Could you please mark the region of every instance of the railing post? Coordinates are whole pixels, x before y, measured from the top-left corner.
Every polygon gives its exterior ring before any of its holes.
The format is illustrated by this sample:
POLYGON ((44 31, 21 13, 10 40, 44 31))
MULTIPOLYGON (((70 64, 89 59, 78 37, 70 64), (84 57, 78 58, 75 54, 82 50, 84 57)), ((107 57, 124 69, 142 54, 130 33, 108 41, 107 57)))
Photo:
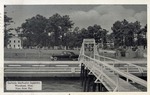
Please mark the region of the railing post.
MULTIPOLYGON (((101 64, 101 71, 103 74, 103 66, 101 64)), ((103 81, 103 76, 101 76, 101 80, 103 81)))
POLYGON ((97 53, 96 48, 97 48, 95 43, 95 39, 94 41, 94 47, 93 45, 94 53, 94 58, 95 60, 96 51, 97 53))
MULTIPOLYGON (((129 73, 129 64, 127 64, 127 73, 129 73)), ((129 79, 127 77, 127 82, 129 82, 129 79)))
POLYGON ((115 90, 119 91, 119 74, 117 72, 117 82, 116 87, 117 89, 115 90))
POLYGON ((101 62, 101 57, 99 55, 99 59, 101 62))
POLYGON ((105 62, 105 56, 103 61, 105 62))
MULTIPOLYGON (((113 67, 115 67, 115 62, 114 60, 113 67)), ((115 73, 114 70, 113 73, 115 73)))

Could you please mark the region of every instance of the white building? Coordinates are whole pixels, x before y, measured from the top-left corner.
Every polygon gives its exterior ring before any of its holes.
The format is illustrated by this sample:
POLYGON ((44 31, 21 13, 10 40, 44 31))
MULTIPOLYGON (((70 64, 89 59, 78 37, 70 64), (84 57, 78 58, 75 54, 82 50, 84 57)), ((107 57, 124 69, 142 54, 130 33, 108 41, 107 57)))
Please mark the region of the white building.
POLYGON ((20 38, 18 37, 14 37, 16 36, 9 38, 7 48, 14 49, 22 49, 22 43, 20 38))

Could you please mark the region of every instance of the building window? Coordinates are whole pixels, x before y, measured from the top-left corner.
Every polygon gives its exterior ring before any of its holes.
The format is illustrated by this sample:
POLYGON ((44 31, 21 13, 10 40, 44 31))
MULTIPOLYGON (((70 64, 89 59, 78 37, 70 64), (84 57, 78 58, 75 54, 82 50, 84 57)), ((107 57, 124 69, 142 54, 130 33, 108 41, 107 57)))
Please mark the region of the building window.
POLYGON ((15 49, 15 44, 14 47, 15 49))
POLYGON ((15 39, 14 42, 15 44, 15 39))
POLYGON ((18 43, 20 43, 20 40, 18 40, 18 43))
POLYGON ((8 41, 11 43, 11 40, 8 41))
POLYGON ((8 46, 11 47, 11 45, 8 46))
POLYGON ((20 47, 20 45, 17 46, 20 47))

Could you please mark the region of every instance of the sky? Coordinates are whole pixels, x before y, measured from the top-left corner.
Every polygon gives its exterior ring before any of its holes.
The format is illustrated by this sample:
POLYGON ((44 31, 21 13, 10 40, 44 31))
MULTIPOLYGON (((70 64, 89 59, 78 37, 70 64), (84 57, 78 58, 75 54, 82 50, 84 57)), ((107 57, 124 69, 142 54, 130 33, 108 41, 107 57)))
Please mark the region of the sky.
POLYGON ((86 28, 89 26, 94 26, 92 25, 97 24, 99 25, 104 29, 108 30, 110 34, 112 32, 111 28, 116 21, 119 20, 121 21, 125 19, 131 22, 139 21, 141 23, 142 27, 146 25, 147 23, 147 6, 145 5, 7 5, 7 6, 4 11, 8 13, 6 14, 13 19, 14 23, 10 25, 10 27, 15 28, 19 26, 21 26, 22 23, 24 23, 26 19, 30 18, 37 15, 38 14, 45 16, 47 18, 48 18, 53 15, 53 14, 58 13, 63 16, 64 15, 69 15, 70 19, 75 23, 74 26, 74 27, 78 26, 81 30, 81 28, 86 28))

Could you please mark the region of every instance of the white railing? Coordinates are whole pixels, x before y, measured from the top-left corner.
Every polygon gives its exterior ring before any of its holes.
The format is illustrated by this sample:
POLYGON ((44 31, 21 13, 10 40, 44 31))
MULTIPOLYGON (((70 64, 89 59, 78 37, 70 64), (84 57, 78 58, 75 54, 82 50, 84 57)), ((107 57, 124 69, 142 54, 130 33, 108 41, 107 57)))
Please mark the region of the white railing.
POLYGON ((4 65, 10 64, 8 65, 13 64, 13 65, 16 64, 18 65, 19 64, 27 64, 25 65, 30 64, 79 64, 79 62, 77 61, 4 61, 5 64, 4 65))
MULTIPOLYGON (((89 66, 87 65, 86 64, 92 61, 93 64, 91 64, 97 67, 93 69, 96 69, 99 73, 100 74, 96 75, 97 73, 93 71, 90 72, 94 73, 97 78, 98 79, 102 82, 103 81, 102 78, 100 80, 100 76, 103 76, 104 77, 116 86, 117 87, 113 90, 116 91, 119 89, 119 75, 124 77, 137 83, 138 84, 143 85, 141 86, 147 87, 147 82, 146 81, 139 78, 127 72, 124 72, 108 64, 97 59, 94 59, 90 57, 85 55, 81 55, 80 57, 81 57, 83 62, 86 66, 89 66), (117 76, 116 81, 115 81, 110 78, 109 79, 109 75, 108 77, 104 72, 103 74, 103 69, 105 69, 105 67, 106 67, 112 70, 117 76)), ((90 67, 86 67, 89 68, 90 68, 90 67)), ((92 70, 91 68, 90 70, 92 70)))
POLYGON ((56 76, 60 76, 64 74, 68 76, 73 76, 69 74, 77 74, 78 77, 80 73, 80 69, 79 62, 77 61, 4 61, 5 65, 4 63, 4 73, 5 73, 4 75, 8 77, 11 76, 15 77, 18 76, 30 76, 28 75, 35 76, 39 76, 37 77, 44 76, 55 76, 56 73, 56 76))
POLYGON ((104 62, 107 60, 113 61, 112 62, 113 66, 116 64, 126 64, 127 66, 127 72, 129 72, 129 66, 132 66, 138 69, 141 74, 142 72, 147 71, 147 68, 145 67, 139 66, 134 64, 130 62, 124 62, 113 58, 107 57, 100 55, 95 55, 95 58, 99 60, 101 60, 102 57, 104 62))
MULTIPOLYGON (((116 87, 112 90, 114 91, 119 91, 119 88, 122 86, 118 82, 122 80, 118 77, 121 76, 122 76, 126 78, 127 80, 127 84, 129 79, 130 80, 136 83, 145 87, 147 87, 147 81, 141 79, 137 77, 136 76, 129 73, 129 68, 134 68, 138 69, 139 72, 142 73, 145 71, 147 72, 147 68, 145 67, 144 67, 137 65, 133 64, 130 62, 125 62, 115 59, 103 56, 100 55, 96 53, 94 54, 94 58, 90 57, 86 55, 85 56, 84 45, 85 44, 84 41, 83 41, 80 53, 79 58, 80 63, 84 63, 84 64, 90 71, 90 73, 94 74, 97 79, 96 78, 95 82, 99 81, 105 85, 106 85, 105 87, 109 90, 111 90, 107 85, 110 85, 106 83, 109 82, 115 86, 116 87), (127 67, 126 70, 126 72, 121 70, 121 69, 115 67, 116 64, 120 65, 125 64, 124 66, 127 67), (112 77, 106 74, 106 73, 114 75, 114 76, 113 80, 112 77), (107 63, 109 59, 110 62, 111 60, 111 64, 107 63), (102 59, 104 60, 101 60, 102 59)), ((98 52, 96 47, 94 47, 94 52, 98 52)), ((94 43, 95 45, 95 42, 94 43)))
POLYGON ((83 52, 83 42, 82 44, 79 55, 78 60, 79 61, 81 61, 81 55, 84 55, 82 54, 83 52))
MULTIPOLYGON (((106 79, 110 82, 115 86, 117 87, 116 82, 112 79, 106 74, 102 71, 104 70, 103 66, 101 66, 95 63, 96 64, 92 64, 90 63, 94 63, 89 60, 87 60, 83 62, 85 62, 85 66, 91 71, 88 73, 92 73, 97 79, 96 78, 95 83, 98 83, 99 81, 104 84, 105 84, 105 81, 103 80, 107 80, 106 79)), ((110 89, 110 88, 106 86, 106 88, 110 91, 112 91, 112 89, 110 89)))

